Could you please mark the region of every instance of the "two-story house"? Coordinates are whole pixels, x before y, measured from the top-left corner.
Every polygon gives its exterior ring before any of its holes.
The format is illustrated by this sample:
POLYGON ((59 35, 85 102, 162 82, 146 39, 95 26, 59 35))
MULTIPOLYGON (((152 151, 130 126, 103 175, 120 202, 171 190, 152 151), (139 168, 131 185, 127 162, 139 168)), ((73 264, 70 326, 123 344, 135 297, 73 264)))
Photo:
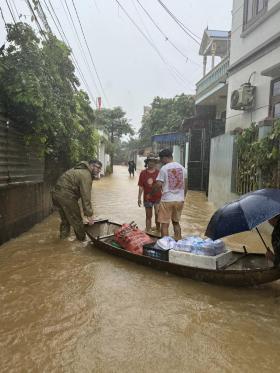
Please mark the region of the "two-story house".
POLYGON ((280 0, 233 0, 230 57, 227 80, 228 92, 225 134, 215 138, 211 142, 209 192, 209 200, 220 206, 236 197, 235 170, 236 165, 235 142, 234 130, 241 128, 248 128, 253 122, 262 127, 267 124, 266 118, 280 117, 280 0))
POLYGON ((280 117, 280 10, 280 0, 233 0, 232 23, 232 37, 228 83, 229 87, 229 95, 233 100, 232 93, 237 90, 245 83, 250 83, 255 89, 254 96, 254 103, 251 110, 233 110, 231 100, 228 99, 226 127, 227 131, 233 130, 237 127, 246 128, 253 122, 257 123, 269 117, 275 116, 280 117))
POLYGON ((194 117, 185 119, 182 127, 186 135, 187 142, 185 156, 185 163, 188 170, 188 188, 194 190, 208 191, 209 172, 210 142, 212 138, 224 133, 228 90, 227 75, 229 64, 230 38, 230 32, 221 30, 210 30, 207 28, 204 32, 200 46, 199 53, 203 60, 203 69, 202 78, 196 83, 196 97, 195 101, 196 107, 196 113, 194 117))

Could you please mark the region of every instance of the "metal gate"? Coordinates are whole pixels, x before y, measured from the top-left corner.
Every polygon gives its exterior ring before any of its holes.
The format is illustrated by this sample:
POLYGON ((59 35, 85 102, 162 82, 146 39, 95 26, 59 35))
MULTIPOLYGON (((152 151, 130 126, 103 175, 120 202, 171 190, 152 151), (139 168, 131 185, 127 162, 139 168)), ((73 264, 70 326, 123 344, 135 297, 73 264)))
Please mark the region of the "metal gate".
POLYGON ((209 173, 210 144, 210 139, 209 132, 204 127, 199 129, 190 129, 189 150, 188 173, 188 189, 192 190, 203 191, 208 191, 209 173))

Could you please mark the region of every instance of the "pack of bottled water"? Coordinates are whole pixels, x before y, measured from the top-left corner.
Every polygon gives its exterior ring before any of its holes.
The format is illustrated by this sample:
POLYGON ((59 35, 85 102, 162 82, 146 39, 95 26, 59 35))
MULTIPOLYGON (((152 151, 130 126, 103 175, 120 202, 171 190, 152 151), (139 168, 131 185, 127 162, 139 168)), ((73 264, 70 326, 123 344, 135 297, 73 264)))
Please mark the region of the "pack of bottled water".
POLYGON ((173 248, 174 250, 179 251, 188 252, 197 255, 216 256, 222 253, 226 252, 225 244, 222 240, 218 240, 214 241, 210 239, 205 239, 205 240, 200 237, 196 236, 188 236, 176 242, 173 248))

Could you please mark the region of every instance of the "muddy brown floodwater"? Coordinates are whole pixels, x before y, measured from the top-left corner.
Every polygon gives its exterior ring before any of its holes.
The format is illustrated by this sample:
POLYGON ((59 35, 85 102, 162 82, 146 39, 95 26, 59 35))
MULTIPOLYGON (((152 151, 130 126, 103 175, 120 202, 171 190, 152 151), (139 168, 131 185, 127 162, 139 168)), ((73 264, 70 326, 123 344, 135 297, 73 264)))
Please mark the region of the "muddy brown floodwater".
MULTIPOLYGON (((89 244, 78 243, 73 237, 68 241, 59 241, 57 232, 58 216, 54 214, 25 234, 0 247, 0 372, 7 372, 177 372, 278 372, 280 365, 280 282, 249 289, 227 288, 205 284, 155 271, 100 252, 89 244)), ((144 210, 137 207, 137 179, 129 179, 126 167, 116 167, 114 175, 94 183, 93 197, 96 214, 100 217, 109 217, 116 221, 125 222, 136 220, 142 227, 144 223, 144 210)), ((203 233, 213 209, 201 193, 189 192, 182 222, 184 234, 203 233)), ((262 247, 254 233, 247 233, 228 241, 234 247, 240 247, 245 239, 249 248, 262 247)))

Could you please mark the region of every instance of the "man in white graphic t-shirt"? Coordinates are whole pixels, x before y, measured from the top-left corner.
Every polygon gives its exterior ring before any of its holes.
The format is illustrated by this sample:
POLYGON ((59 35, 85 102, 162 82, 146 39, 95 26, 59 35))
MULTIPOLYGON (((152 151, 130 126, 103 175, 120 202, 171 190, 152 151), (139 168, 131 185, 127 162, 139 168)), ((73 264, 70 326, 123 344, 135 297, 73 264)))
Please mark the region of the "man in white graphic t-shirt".
POLYGON ((181 233, 180 220, 185 198, 185 180, 187 177, 187 172, 185 168, 178 163, 173 161, 173 156, 172 151, 168 149, 164 149, 159 154, 160 161, 164 164, 160 170, 159 174, 157 177, 157 186, 162 188, 162 196, 159 208, 158 221, 161 225, 161 232, 162 236, 168 236, 168 232, 170 221, 172 221, 174 232, 174 238, 177 240, 181 239, 181 233))

